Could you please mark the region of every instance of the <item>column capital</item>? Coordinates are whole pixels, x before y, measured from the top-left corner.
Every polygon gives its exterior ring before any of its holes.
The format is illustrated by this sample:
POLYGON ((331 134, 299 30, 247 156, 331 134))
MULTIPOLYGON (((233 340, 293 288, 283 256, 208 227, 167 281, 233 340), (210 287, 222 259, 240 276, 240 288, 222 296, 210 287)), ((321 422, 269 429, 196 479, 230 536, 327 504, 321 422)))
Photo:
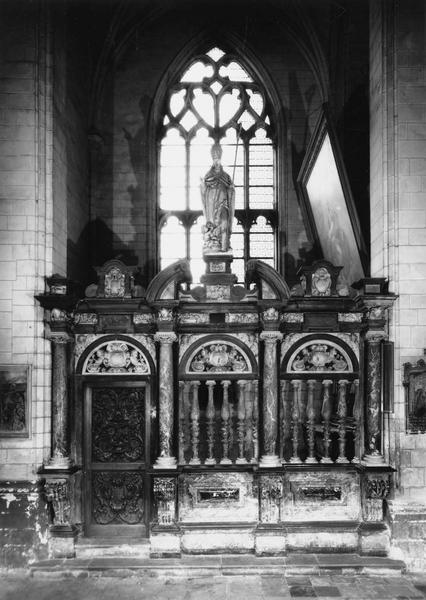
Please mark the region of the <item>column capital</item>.
POLYGON ((174 332, 166 331, 159 331, 161 332, 156 332, 154 335, 154 339, 156 342, 160 342, 160 344, 165 345, 171 344, 177 341, 177 336, 174 332))
POLYGON ((388 338, 387 334, 383 331, 375 330, 370 330, 365 333, 365 338, 366 342, 372 345, 374 344, 378 344, 382 341, 388 338))
POLYGON ((50 331, 48 335, 48 339, 55 344, 67 344, 73 339, 72 336, 65 331, 50 331))
POLYGON ((264 341, 267 344, 273 344, 283 339, 283 335, 281 332, 277 331, 262 331, 260 334, 260 340, 264 341))

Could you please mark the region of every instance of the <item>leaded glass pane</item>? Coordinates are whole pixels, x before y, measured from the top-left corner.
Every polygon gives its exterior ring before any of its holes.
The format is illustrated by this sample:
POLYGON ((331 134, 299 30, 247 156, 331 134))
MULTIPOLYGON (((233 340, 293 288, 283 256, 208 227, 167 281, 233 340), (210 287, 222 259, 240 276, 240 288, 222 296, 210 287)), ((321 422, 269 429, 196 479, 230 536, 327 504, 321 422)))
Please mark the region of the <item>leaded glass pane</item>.
POLYGON ((186 90, 179 90, 171 95, 170 102, 169 100, 170 111, 173 116, 177 116, 183 108, 185 103, 186 90))
POLYGON ((245 269, 244 260, 242 259, 234 259, 234 260, 231 266, 232 266, 232 271, 237 277, 237 279, 239 283, 243 283, 244 281, 245 269))
POLYGON ((244 188, 242 187, 237 187, 236 185, 235 190, 235 209, 243 209, 244 207, 244 188))
POLYGON ((180 124, 183 126, 186 131, 189 131, 197 124, 198 120, 193 113, 193 112, 188 110, 183 116, 180 120, 180 124))
POLYGON ((254 234, 250 233, 250 256, 259 258, 268 257, 274 257, 274 243, 273 234, 254 234))
POLYGON ((207 65, 200 61, 198 61, 191 66, 190 66, 184 74, 181 79, 182 82, 199 82, 204 78, 213 76, 213 68, 211 65, 207 65))
POLYGON ((220 97, 219 102, 219 126, 223 126, 229 122, 239 109, 241 105, 240 93, 238 89, 232 89, 232 92, 227 92, 220 97))
POLYGON ((249 187, 249 204, 252 209, 274 209, 274 194, 273 187, 249 187))
POLYGON ((215 47, 206 53, 213 61, 217 62, 221 58, 223 57, 225 53, 220 49, 217 47, 215 47))
POLYGON ((263 216, 259 216, 254 224, 253 224, 251 228, 251 232, 256 233, 273 233, 273 229, 271 225, 267 222, 267 219, 263 216))
POLYGON ((251 166, 262 165, 268 165, 268 166, 273 164, 273 149, 271 145, 254 145, 250 144, 249 151, 249 161, 251 166))
POLYGON ((222 65, 219 70, 219 75, 223 77, 228 77, 230 81, 241 82, 253 82, 253 81, 246 71, 235 61, 231 61, 228 66, 222 65))
POLYGON ((249 96, 249 102, 251 106, 256 112, 259 116, 262 112, 264 107, 264 102, 261 94, 257 92, 255 92, 249 89, 247 92, 249 96))
POLYGON ((162 228, 161 233, 160 252, 161 250, 161 269, 179 259, 184 258, 186 255, 184 229, 177 218, 172 216, 170 217, 162 228))
POLYGON ((273 186, 273 166, 264 166, 260 167, 256 166, 250 167, 249 176, 249 185, 254 185, 273 186))
POLYGON ((199 88, 194 90, 194 94, 193 103, 195 109, 201 117, 208 125, 213 126, 214 124, 214 98, 210 93, 204 92, 199 88))
POLYGON ((250 129, 255 123, 256 122, 254 118, 251 113, 250 114, 247 110, 243 112, 243 114, 238 118, 238 123, 241 123, 243 129, 246 130, 250 129))
POLYGON ((190 142, 189 161, 189 204, 191 210, 202 210, 200 187, 200 182, 210 168, 212 162, 211 153, 211 148, 213 144, 213 140, 208 135, 206 128, 200 128, 190 142))

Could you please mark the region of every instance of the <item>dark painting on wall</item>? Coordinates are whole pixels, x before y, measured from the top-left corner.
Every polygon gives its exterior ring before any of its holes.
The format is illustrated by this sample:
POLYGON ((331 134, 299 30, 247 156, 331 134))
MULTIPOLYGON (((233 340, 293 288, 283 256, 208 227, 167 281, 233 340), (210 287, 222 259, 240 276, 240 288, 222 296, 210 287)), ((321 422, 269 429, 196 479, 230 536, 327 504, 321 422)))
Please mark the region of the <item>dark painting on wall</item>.
POLYGON ((298 178, 308 229, 311 234, 312 240, 325 259, 335 265, 343 267, 339 278, 348 286, 364 277, 367 270, 367 255, 358 217, 335 133, 325 107, 324 106, 309 145, 298 178))
POLYGON ((28 391, 29 371, 29 367, 25 365, 21 366, 0 365, 0 437, 28 437, 29 433, 28 423, 29 395, 28 391))
POLYGON ((421 359, 414 363, 404 363, 404 378, 403 382, 406 392, 406 429, 407 433, 426 433, 426 365, 425 360, 421 359))

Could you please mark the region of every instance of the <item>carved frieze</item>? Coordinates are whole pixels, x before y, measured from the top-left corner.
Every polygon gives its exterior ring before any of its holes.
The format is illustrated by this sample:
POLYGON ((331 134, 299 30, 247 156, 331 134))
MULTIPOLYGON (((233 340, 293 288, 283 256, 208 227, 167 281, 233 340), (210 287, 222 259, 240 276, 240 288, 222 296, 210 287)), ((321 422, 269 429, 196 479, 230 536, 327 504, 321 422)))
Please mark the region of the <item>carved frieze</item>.
POLYGON ((384 516, 384 500, 389 496, 391 487, 389 474, 373 474, 366 476, 364 483, 363 516, 365 521, 382 521, 384 516))
POLYGON ((304 321, 304 314, 302 313, 283 313, 281 316, 281 320, 286 323, 303 323, 304 321))
POLYGON ((207 300, 225 302, 230 300, 231 292, 231 287, 228 285, 221 285, 206 285, 206 296, 207 300))
POLYGON ((390 480, 388 476, 379 477, 375 477, 369 476, 366 480, 366 491, 365 491, 367 499, 384 499, 389 495, 390 491, 390 480))
POLYGON ((133 323, 136 325, 141 325, 150 324, 153 322, 154 318, 152 314, 146 313, 135 313, 133 316, 133 323))
POLYGON ((258 323, 258 313, 226 313, 225 318, 225 323, 240 323, 244 324, 253 323, 258 323))
POLYGON ((183 313, 178 316, 179 323, 184 324, 204 324, 209 323, 209 314, 205 313, 183 313))
POLYGON ((97 324, 98 322, 98 315, 95 313, 75 313, 74 316, 74 324, 77 325, 88 325, 93 326, 97 324))
POLYGON ((115 341, 109 341, 101 344, 90 353, 85 362, 83 369, 83 373, 92 374, 116 374, 120 373, 135 374, 148 374, 150 370, 146 359, 140 350, 131 344, 120 340, 115 341))
POLYGON ((44 493, 47 501, 51 508, 52 525, 58 526, 70 525, 70 520, 71 508, 69 483, 68 479, 63 478, 59 479, 50 479, 45 482, 44 489, 44 493))
POLYGON ((190 360, 188 370, 189 373, 216 373, 239 372, 251 372, 251 366, 248 357, 235 345, 228 343, 212 343, 204 345, 190 360))
POLYGON ((126 524, 130 525, 142 522, 144 517, 144 477, 143 473, 134 472, 100 471, 94 471, 92 474, 92 514, 94 522, 101 525, 112 524, 126 524))
POLYGON ((338 321, 344 323, 358 323, 362 322, 362 317, 363 317, 362 313, 338 313, 338 321))

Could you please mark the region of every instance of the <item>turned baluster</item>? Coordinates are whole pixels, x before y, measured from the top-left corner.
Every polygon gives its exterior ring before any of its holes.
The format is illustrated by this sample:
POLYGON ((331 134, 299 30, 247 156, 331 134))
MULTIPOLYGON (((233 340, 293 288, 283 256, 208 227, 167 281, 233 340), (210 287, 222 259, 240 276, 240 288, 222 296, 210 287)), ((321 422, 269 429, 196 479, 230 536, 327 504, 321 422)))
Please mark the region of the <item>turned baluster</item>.
POLYGON ((308 427, 307 425, 308 433, 308 451, 309 453, 306 459, 306 463, 315 463, 318 461, 315 457, 315 416, 314 397, 315 387, 316 381, 311 379, 307 381, 308 394, 307 405, 307 415, 308 427))
POLYGON ((252 445, 253 441, 252 436, 253 405, 252 386, 252 382, 246 382, 245 395, 245 434, 246 448, 246 452, 252 453, 252 445))
POLYGON ((206 465, 213 465, 217 463, 213 455, 214 437, 214 419, 215 415, 214 402, 214 387, 217 382, 208 380, 206 384, 208 388, 208 401, 206 413, 207 423, 208 456, 205 462, 206 465))
POLYGON ((337 459, 337 463, 349 463, 345 453, 346 441, 346 423, 347 409, 346 386, 349 382, 346 380, 339 380, 338 404, 337 411, 339 419, 338 431, 339 439, 339 455, 337 459))
POLYGON ((192 383, 192 394, 191 417, 191 429, 192 457, 189 464, 194 465, 199 465, 200 461, 198 453, 199 443, 199 417, 200 413, 199 408, 198 389, 200 384, 201 383, 197 381, 192 383))
POLYGON ((332 384, 332 380, 323 380, 322 384, 324 389, 323 396, 323 400, 321 413, 323 420, 323 433, 324 451, 324 455, 321 459, 320 463, 331 463, 333 462, 329 455, 330 451, 331 438, 330 431, 330 421, 332 410, 332 404, 330 392, 330 387, 332 384))
POLYGON ((222 464, 233 464, 229 457, 229 441, 230 437, 229 432, 230 407, 229 406, 228 389, 231 382, 226 380, 227 381, 222 381, 223 391, 223 400, 221 412, 222 426, 222 436, 223 452, 223 456, 220 462, 222 464))
POLYGON ((246 381, 238 381, 238 441, 239 453, 238 457, 236 461, 237 464, 246 464, 247 461, 244 455, 244 442, 246 422, 245 400, 246 390, 246 381))
POLYGON ((185 382, 181 381, 179 383, 179 463, 184 465, 185 461, 184 453, 185 447, 185 401, 184 403, 185 395, 185 382))
POLYGON ((357 379, 353 381, 353 386, 352 390, 354 394, 353 416, 354 420, 354 456, 351 462, 354 463, 361 463, 361 455, 362 441, 361 437, 362 421, 362 415, 361 400, 359 390, 359 380, 357 379))
POLYGON ((258 427, 259 412, 258 403, 258 381, 254 381, 252 384, 252 391, 251 389, 252 397, 252 404, 253 408, 252 415, 252 428, 253 450, 253 456, 251 460, 252 463, 257 463, 259 458, 259 450, 258 427))
POLYGON ((293 450, 293 454, 289 461, 292 463, 300 463, 302 462, 298 455, 299 431, 300 409, 301 380, 292 380, 291 383, 293 390, 292 419, 293 450))

